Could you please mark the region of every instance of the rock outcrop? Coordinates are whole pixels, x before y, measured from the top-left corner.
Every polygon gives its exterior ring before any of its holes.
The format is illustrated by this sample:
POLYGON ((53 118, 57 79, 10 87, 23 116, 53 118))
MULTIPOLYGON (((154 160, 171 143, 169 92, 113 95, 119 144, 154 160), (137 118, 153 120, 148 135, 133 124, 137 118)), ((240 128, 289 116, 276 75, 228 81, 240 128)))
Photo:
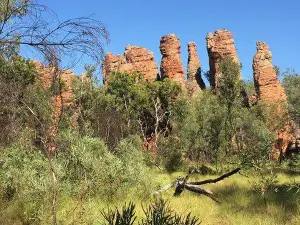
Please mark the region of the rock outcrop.
POLYGON ((55 81, 59 82, 60 79, 60 84, 62 85, 61 92, 56 94, 59 95, 62 99, 62 104, 67 105, 71 103, 72 97, 72 80, 76 77, 72 70, 58 70, 53 67, 45 66, 43 66, 40 62, 36 61, 33 61, 34 66, 35 65, 38 75, 39 80, 43 83, 42 84, 45 88, 49 88, 53 85, 55 81))
POLYGON ((256 46, 257 48, 257 52, 253 59, 253 69, 254 83, 258 98, 258 100, 266 106, 267 106, 268 127, 276 133, 277 138, 276 142, 274 146, 276 150, 274 155, 277 159, 278 157, 285 153, 290 143, 293 138, 291 132, 292 128, 292 124, 290 119, 288 115, 287 102, 287 97, 285 91, 280 82, 272 63, 272 54, 269 49, 269 46, 263 42, 257 42, 256 46))
POLYGON ((150 51, 148 49, 136 46, 130 46, 130 45, 125 48, 124 56, 119 55, 115 57, 112 53, 108 53, 105 58, 103 65, 103 70, 102 70, 104 77, 104 82, 106 85, 111 73, 116 71, 133 73, 134 72, 139 73, 143 76, 145 80, 153 81, 157 79, 159 73, 158 68, 155 62, 153 53, 150 51))
POLYGON ((109 77, 110 74, 115 71, 119 71, 120 65, 127 63, 126 62, 125 57, 120 55, 115 56, 115 55, 111 53, 107 53, 105 57, 105 59, 102 65, 103 83, 106 84, 107 84, 109 77))
POLYGON ((280 83, 278 76, 277 76, 272 63, 272 54, 269 49, 269 46, 263 42, 257 42, 257 52, 253 59, 253 63, 254 83, 256 90, 258 96, 261 101, 266 103, 283 102, 287 102, 287 97, 284 89, 280 83))
POLYGON ((162 37, 160 41, 160 51, 162 55, 161 63, 160 67, 161 75, 162 78, 168 78, 172 80, 177 82, 183 86, 185 81, 184 76, 184 70, 180 54, 180 44, 179 40, 175 34, 170 34, 162 37))
POLYGON ((205 84, 201 76, 201 66, 200 61, 198 57, 197 51, 196 44, 195 42, 189 42, 188 45, 188 58, 187 77, 187 87, 190 93, 192 93, 192 94, 200 90, 201 89, 205 89, 205 84))
POLYGON ((225 30, 216 30, 214 34, 210 33, 206 36, 207 46, 207 50, 209 58, 210 74, 209 73, 210 79, 210 83, 213 88, 215 88, 215 90, 219 90, 219 79, 221 76, 220 67, 221 61, 227 58, 232 58, 234 62, 239 63, 239 62, 236 49, 234 43, 234 41, 232 33, 227 30, 223 29, 225 30))

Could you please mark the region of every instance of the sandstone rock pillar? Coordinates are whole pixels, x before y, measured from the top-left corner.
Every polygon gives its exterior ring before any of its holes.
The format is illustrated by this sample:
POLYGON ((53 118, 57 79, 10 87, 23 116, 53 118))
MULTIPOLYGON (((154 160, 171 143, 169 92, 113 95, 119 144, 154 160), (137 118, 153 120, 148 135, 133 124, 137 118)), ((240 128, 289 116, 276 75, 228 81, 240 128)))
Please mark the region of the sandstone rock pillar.
POLYGON ((279 79, 273 67, 272 60, 272 54, 269 49, 269 46, 263 42, 257 42, 256 46, 257 48, 257 52, 253 59, 253 68, 254 84, 257 92, 258 100, 266 106, 267 118, 267 123, 270 130, 275 132, 277 139, 274 148, 276 149, 274 157, 277 158, 284 154, 292 139, 291 130, 292 127, 290 118, 289 118, 287 106, 287 97, 284 89, 280 83, 279 79))
POLYGON ((162 78, 168 78, 172 80, 177 82, 183 86, 185 81, 184 76, 184 70, 180 54, 180 44, 179 40, 175 34, 170 34, 162 37, 160 41, 160 49, 162 56, 160 69, 162 78))
POLYGON ((219 81, 219 80, 221 76, 220 65, 222 61, 223 60, 227 58, 232 58, 234 62, 239 63, 239 62, 236 49, 234 43, 234 41, 232 33, 227 30, 223 29, 225 30, 216 30, 214 34, 210 33, 208 34, 206 38, 207 44, 207 50, 209 58, 210 74, 209 73, 210 79, 210 83, 213 88, 218 91, 220 86, 219 81))
POLYGON ((269 49, 269 46, 264 42, 257 42, 256 46, 257 48, 257 52, 253 59, 253 68, 254 82, 257 94, 259 98, 262 102, 269 103, 276 102, 280 101, 285 102, 287 101, 287 97, 284 89, 281 85, 278 77, 273 67, 272 60, 272 54, 269 49))
POLYGON ((188 80, 187 84, 188 90, 189 90, 193 93, 200 90, 201 89, 205 89, 205 84, 201 76, 201 66, 199 58, 197 52, 196 43, 194 42, 189 42, 188 45, 188 59, 187 76, 187 80, 188 80))

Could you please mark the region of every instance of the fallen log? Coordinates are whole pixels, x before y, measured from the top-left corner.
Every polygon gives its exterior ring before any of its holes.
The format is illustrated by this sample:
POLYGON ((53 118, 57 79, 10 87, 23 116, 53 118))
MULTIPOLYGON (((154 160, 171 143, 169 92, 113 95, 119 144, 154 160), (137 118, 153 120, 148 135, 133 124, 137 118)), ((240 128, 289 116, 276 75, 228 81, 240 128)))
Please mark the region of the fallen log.
POLYGON ((185 190, 186 189, 190 191, 204 195, 210 198, 216 202, 218 203, 222 202, 220 200, 216 198, 210 190, 206 189, 203 188, 195 185, 190 184, 186 184, 185 186, 185 190))
POLYGON ((202 181, 196 182, 189 182, 190 184, 197 185, 201 185, 211 183, 216 183, 228 177, 233 175, 234 174, 239 172, 240 170, 240 168, 238 168, 221 176, 215 179, 210 179, 202 181))
POLYGON ((174 194, 174 196, 179 196, 185 189, 192 192, 204 195, 210 198, 216 202, 218 203, 222 202, 217 198, 214 195, 210 190, 200 187, 200 185, 212 183, 216 183, 237 173, 242 169, 238 168, 237 168, 217 178, 194 182, 188 182, 188 180, 190 176, 193 172, 193 170, 189 170, 186 176, 184 177, 179 177, 174 181, 170 184, 166 185, 159 190, 154 193, 157 194, 163 191, 165 191, 171 188, 176 186, 174 194))

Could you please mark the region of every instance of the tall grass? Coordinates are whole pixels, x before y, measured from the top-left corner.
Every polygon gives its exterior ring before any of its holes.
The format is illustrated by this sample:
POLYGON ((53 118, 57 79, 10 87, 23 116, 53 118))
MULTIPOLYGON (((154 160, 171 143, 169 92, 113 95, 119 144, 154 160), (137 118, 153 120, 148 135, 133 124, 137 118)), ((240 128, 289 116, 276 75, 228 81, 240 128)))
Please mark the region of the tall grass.
MULTIPOLYGON (((259 224, 266 225, 282 225, 287 224, 292 225, 296 225, 300 224, 300 195, 295 188, 290 189, 291 183, 300 183, 300 175, 293 176, 282 174, 278 175, 278 183, 263 196, 260 192, 253 188, 253 184, 257 182, 260 178, 252 176, 248 178, 238 174, 215 184, 204 185, 209 189, 223 202, 219 204, 204 196, 193 193, 186 190, 178 197, 173 196, 174 189, 171 189, 162 194, 163 198, 168 201, 170 208, 179 215, 187 215, 190 211, 193 216, 200 218, 201 224, 210 225, 222 224, 223 225, 255 225, 259 224)), ((124 194, 123 198, 116 201, 105 201, 101 198, 97 197, 89 197, 82 200, 67 195, 61 196, 58 206, 58 218, 59 224, 104 224, 105 220, 101 213, 104 209, 117 207, 121 209, 125 202, 129 203, 130 201, 135 203, 135 214, 137 222, 142 222, 142 218, 146 215, 142 207, 153 202, 153 197, 141 198, 140 195, 135 195, 133 191, 127 194, 124 194)), ((183 173, 176 173, 170 174, 155 172, 151 178, 156 185, 155 189, 170 182, 183 173)), ((1 202, 0 221, 9 221, 3 224, 17 224, 18 218, 12 218, 15 209, 11 206, 1 202), (6 216, 11 216, 11 220, 4 220, 6 216)), ((45 214, 41 214, 40 223, 45 225, 50 223, 46 213, 49 208, 45 204, 44 208, 45 214)), ((202 180, 212 176, 193 175, 190 180, 202 180)))

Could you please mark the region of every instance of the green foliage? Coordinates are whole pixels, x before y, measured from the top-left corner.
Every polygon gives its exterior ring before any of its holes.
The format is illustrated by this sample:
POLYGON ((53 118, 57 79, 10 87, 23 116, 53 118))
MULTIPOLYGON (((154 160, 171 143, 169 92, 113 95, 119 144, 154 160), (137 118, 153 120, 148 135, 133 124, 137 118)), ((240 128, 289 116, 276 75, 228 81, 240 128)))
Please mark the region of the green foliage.
POLYGON ((126 202, 122 209, 121 213, 117 208, 114 210, 108 209, 107 213, 103 210, 101 213, 107 222, 108 225, 133 225, 136 219, 135 212, 135 206, 131 201, 127 206, 126 202))
POLYGON ((36 71, 34 66, 30 61, 25 59, 18 55, 14 55, 11 59, 7 60, 2 57, 0 57, 0 66, 1 82, 5 82, 8 84, 14 84, 18 85, 18 88, 24 88, 28 85, 34 83, 34 82, 36 78, 36 71))
POLYGON ((284 75, 283 81, 283 85, 285 88, 287 96, 288 96, 289 110, 295 122, 296 121, 300 126, 300 95, 299 91, 300 87, 300 76, 292 69, 287 69, 287 71, 283 72, 283 77, 284 75))
POLYGON ((226 106, 227 106, 228 110, 236 104, 240 97, 242 81, 241 83, 241 80, 240 65, 234 62, 233 59, 227 59, 223 61, 222 62, 220 66, 220 70, 222 74, 219 81, 220 83, 220 95, 222 102, 223 100, 226 106))
POLYGON ((190 213, 185 217, 181 215, 179 215, 172 210, 166 201, 161 198, 156 200, 151 204, 147 207, 143 208, 143 209, 145 216, 141 223, 143 225, 196 225, 200 224, 199 222, 199 218, 193 217, 192 218, 190 213))
POLYGON ((0 121, 0 125, 3 129, 0 135, 0 144, 8 144, 13 142, 18 136, 24 128, 29 127, 39 136, 43 129, 48 126, 50 121, 51 103, 50 95, 49 91, 45 90, 36 78, 36 71, 34 66, 30 61, 16 55, 8 60, 0 57, 0 115, 1 113, 0 121))
POLYGON ((157 149, 157 154, 156 161, 157 161, 165 167, 168 172, 172 172, 180 170, 183 166, 184 164, 183 157, 183 153, 180 140, 177 139, 175 135, 171 135, 170 137, 166 138, 162 138, 160 141, 160 146, 158 150, 157 149))
POLYGON ((39 221, 39 217, 43 212, 43 206, 46 202, 48 200, 50 183, 49 174, 49 168, 48 163, 44 155, 40 151, 40 150, 32 146, 29 133, 28 132, 22 134, 21 140, 8 148, 0 149, 0 176, 1 182, 0 186, 1 194, 1 199, 11 207, 9 208, 16 208, 6 217, 8 218, 15 217, 28 224, 39 221))
POLYGON ((83 135, 91 135, 95 137, 101 137, 110 148, 114 148, 122 138, 124 135, 125 130, 120 111, 116 107, 115 100, 115 96, 106 94, 106 89, 103 87, 95 88, 93 83, 87 82, 86 81, 82 82, 78 80, 73 83, 74 97, 75 104, 77 105, 78 111, 78 119, 77 121, 79 125, 79 132, 83 135))
POLYGON ((56 167, 60 179, 61 185, 75 196, 82 192, 86 195, 91 196, 101 196, 105 199, 110 199, 117 198, 122 195, 126 195, 129 189, 134 189, 138 195, 146 195, 151 191, 152 185, 149 179, 150 172, 145 163, 142 152, 138 149, 129 141, 123 140, 114 151, 115 154, 111 153, 103 142, 98 138, 92 138, 85 136, 81 137, 77 134, 73 132, 65 132, 61 134, 59 146, 55 158, 56 167), (137 191, 141 188, 142 192, 137 191))
POLYGON ((220 91, 219 95, 215 95, 211 90, 205 90, 194 99, 190 101, 186 107, 188 109, 181 126, 178 130, 174 131, 179 133, 177 148, 181 148, 184 153, 184 157, 189 159, 198 164, 209 163, 213 163, 218 171, 223 164, 232 163, 239 164, 248 168, 255 166, 263 166, 269 159, 269 155, 272 150, 272 144, 276 137, 267 128, 265 120, 265 110, 259 105, 249 109, 242 107, 242 98, 241 94, 242 86, 240 79, 239 65, 229 60, 223 62, 222 67, 223 73, 220 82, 220 91))
POLYGON ((182 128, 178 130, 179 134, 179 139, 182 144, 182 150, 187 158, 195 162, 202 162, 200 163, 209 162, 218 164, 218 159, 220 152, 221 147, 224 137, 223 131, 224 127, 223 123, 225 114, 225 110, 223 105, 219 101, 218 97, 213 94, 211 90, 206 90, 196 97, 198 98, 193 99, 187 107, 189 111, 183 122, 182 128))
MULTIPOLYGON (((188 213, 187 216, 180 215, 174 212, 170 207, 167 201, 161 198, 159 199, 155 199, 155 201, 147 206, 143 208, 144 213, 145 215, 140 224, 143 225, 196 225, 200 224, 199 218, 191 216, 191 213, 188 213)), ((110 209, 106 212, 104 211, 100 212, 107 222, 108 225, 131 225, 135 224, 136 219, 135 212, 135 206, 131 201, 128 205, 125 203, 122 208, 121 213, 117 207, 114 211, 110 209)))
POLYGON ((179 86, 175 83, 167 79, 163 81, 149 82, 144 81, 142 77, 138 74, 133 74, 116 72, 111 74, 107 87, 100 87, 96 88, 87 83, 77 82, 74 86, 76 103, 79 107, 80 111, 80 118, 81 130, 87 126, 91 128, 93 135, 102 137, 110 148, 114 148, 121 139, 133 135, 138 135, 143 137, 143 139, 154 135, 158 136, 162 133, 168 132, 168 128, 172 112, 178 111, 178 107, 176 108, 178 97, 181 91, 179 86))

